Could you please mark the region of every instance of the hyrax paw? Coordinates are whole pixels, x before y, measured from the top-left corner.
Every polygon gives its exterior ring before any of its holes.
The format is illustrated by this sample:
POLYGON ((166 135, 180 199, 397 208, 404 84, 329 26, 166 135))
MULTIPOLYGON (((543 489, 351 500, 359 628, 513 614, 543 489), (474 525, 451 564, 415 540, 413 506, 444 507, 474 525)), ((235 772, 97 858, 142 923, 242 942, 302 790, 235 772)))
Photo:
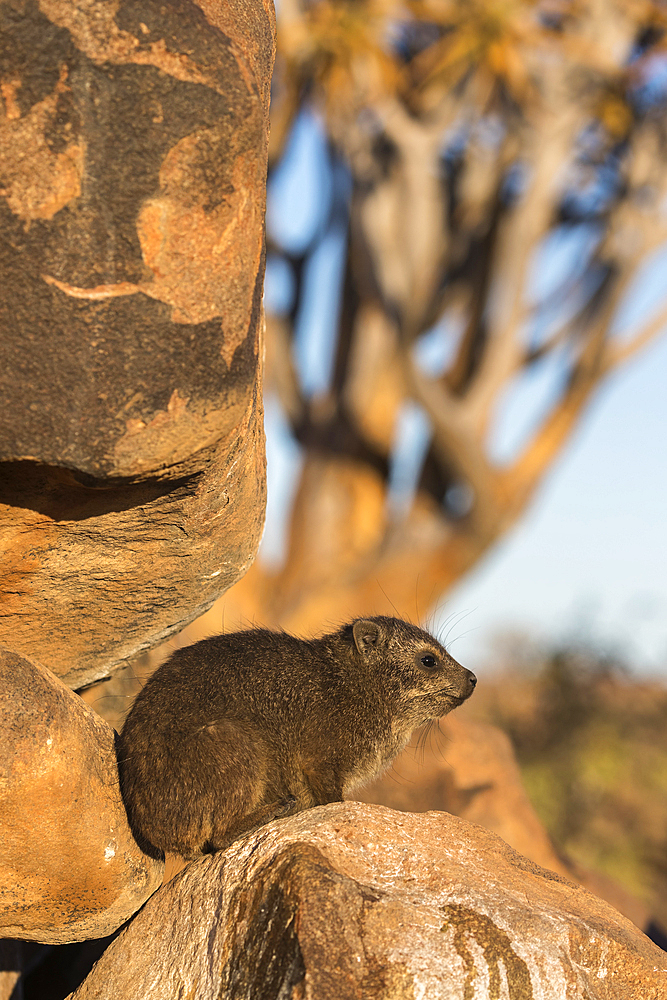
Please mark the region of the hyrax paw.
POLYGON ((290 795, 279 801, 276 805, 275 818, 280 818, 295 813, 297 801, 295 796, 290 795))

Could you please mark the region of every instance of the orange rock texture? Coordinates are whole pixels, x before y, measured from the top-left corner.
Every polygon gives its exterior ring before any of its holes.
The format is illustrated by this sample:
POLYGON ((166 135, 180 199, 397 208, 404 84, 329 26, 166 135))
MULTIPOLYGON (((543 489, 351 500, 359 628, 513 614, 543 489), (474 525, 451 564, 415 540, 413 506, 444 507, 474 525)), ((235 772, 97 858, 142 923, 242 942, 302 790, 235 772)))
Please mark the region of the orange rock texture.
POLYGON ((234 1000, 360 1000, 374 997, 479 1000, 665 1000, 667 985, 666 955, 612 908, 583 889, 521 857, 496 836, 468 822, 441 812, 415 816, 355 802, 321 807, 269 825, 220 854, 193 863, 158 892, 107 950, 72 1000, 171 1000, 174 996, 234 1000))
POLYGON ((269 84, 275 48, 272 4, 107 0, 73 3, 68 0, 8 0, 0 6, 0 355, 0 609, 0 642, 43 662, 74 687, 102 676, 130 654, 154 644, 202 612, 247 569, 256 550, 264 521, 264 467, 261 394, 262 297, 269 84))
POLYGON ((643 930, 652 918, 648 907, 610 879, 577 866, 558 853, 528 798, 510 739, 503 731, 492 725, 453 715, 439 721, 440 733, 421 747, 417 736, 384 775, 355 794, 355 799, 368 803, 375 803, 406 812, 447 811, 486 828, 499 836, 516 851, 543 867, 581 884, 608 902, 643 930))
POLYGON ((57 944, 107 936, 125 922, 159 886, 164 865, 142 854, 131 834, 119 790, 113 730, 89 709, 84 702, 44 667, 0 649, 0 899, 0 936, 57 944))
POLYGON ((556 852, 525 791, 511 744, 506 734, 495 726, 454 717, 439 721, 440 733, 439 740, 434 736, 427 747, 420 747, 418 735, 381 777, 355 794, 353 798, 368 803, 375 803, 406 812, 425 812, 431 810, 445 810, 493 831, 514 849, 542 866, 568 878, 570 872, 556 852))

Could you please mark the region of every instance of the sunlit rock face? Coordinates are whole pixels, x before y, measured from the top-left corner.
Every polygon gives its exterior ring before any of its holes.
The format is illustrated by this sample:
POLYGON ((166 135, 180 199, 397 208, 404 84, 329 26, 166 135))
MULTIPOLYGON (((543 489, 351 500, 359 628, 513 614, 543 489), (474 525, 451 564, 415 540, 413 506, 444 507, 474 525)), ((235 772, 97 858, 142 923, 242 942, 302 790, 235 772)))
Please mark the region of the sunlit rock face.
POLYGON ((114 731, 45 667, 0 649, 0 889, 0 937, 59 944, 104 937, 122 925, 162 883, 163 864, 144 855, 132 838, 119 790, 114 731))
POLYGON ((452 715, 439 721, 439 733, 421 731, 382 776, 354 793, 354 798, 367 803, 375 803, 406 812, 446 811, 491 830, 518 852, 539 865, 580 884, 609 903, 641 929, 646 929, 654 918, 648 906, 611 879, 597 872, 588 870, 558 852, 532 805, 524 787, 512 743, 507 734, 495 726, 452 715))
POLYGON ((239 841, 225 852, 193 863, 159 891, 113 943, 73 997, 77 1000, 112 1000, 140 996, 149 1000, 194 995, 199 998, 339 1000, 343 998, 409 998, 545 1000, 662 997, 667 975, 665 955, 614 909, 579 887, 517 854, 495 835, 446 813, 407 814, 358 803, 343 803, 321 807, 269 825, 239 841))
POLYGON ((0 6, 2 101, 0 140, 0 531, 4 614, 0 642, 38 658, 74 686, 99 678, 117 663, 203 612, 250 565, 259 541, 264 513, 264 463, 260 385, 268 96, 274 49, 273 12, 270 4, 101 0, 76 5, 66 0, 8 0, 0 6))

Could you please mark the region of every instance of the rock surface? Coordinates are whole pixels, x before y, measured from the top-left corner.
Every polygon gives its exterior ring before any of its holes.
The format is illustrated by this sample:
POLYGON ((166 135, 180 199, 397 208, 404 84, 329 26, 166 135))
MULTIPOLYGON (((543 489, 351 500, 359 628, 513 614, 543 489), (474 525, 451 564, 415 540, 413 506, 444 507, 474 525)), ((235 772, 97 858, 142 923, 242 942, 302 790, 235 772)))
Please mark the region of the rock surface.
POLYGON ((0 642, 43 662, 74 687, 90 682, 142 648, 150 647, 206 610, 248 567, 259 543, 264 511, 264 466, 260 374, 269 85, 274 51, 272 4, 239 0, 164 3, 159 0, 6 0, 1 4, 0 101, 0 489, 0 642))
POLYGON ((355 799, 407 812, 423 812, 431 810, 446 810, 493 831, 516 850, 538 864, 568 878, 569 870, 557 854, 525 791, 510 739, 497 727, 451 716, 439 721, 441 735, 435 734, 427 747, 420 747, 416 736, 385 774, 371 784, 355 793, 355 799))
POLYGON ((191 997, 201 1000, 353 1000, 427 998, 434 1000, 666 1000, 667 962, 665 955, 612 908, 583 889, 527 861, 490 832, 445 813, 410 815, 358 803, 328 805, 270 825, 234 844, 227 852, 193 863, 160 890, 109 947, 86 980, 72 996, 74 1000, 162 1000, 191 997))
POLYGON ((6 499, 11 483, 11 502, 0 506, 0 642, 44 663, 73 689, 105 676, 136 652, 160 642, 202 612, 241 575, 253 559, 261 536, 265 498, 265 468, 261 397, 257 391, 240 425, 214 448, 195 456, 202 468, 186 477, 97 489, 75 483, 68 471, 16 463, 3 481, 0 470, 0 499, 6 499))
POLYGON ((163 4, 161 0, 3 1, 0 15, 3 38, 2 205, 3 336, 0 390, 6 403, 0 423, 0 458, 64 466, 98 478, 141 475, 183 462, 239 425, 256 377, 256 345, 262 289, 266 153, 265 109, 273 42, 269 8, 239 2, 163 4), (223 5, 225 33, 215 22, 223 5))
POLYGON ((48 670, 7 650, 0 650, 0 897, 0 936, 57 944, 107 936, 124 923, 161 884, 163 865, 142 854, 132 836, 120 797, 113 731, 48 670))
POLYGON ((6 940, 0 939, 0 1000, 23 1000, 23 993, 20 983, 20 979, 22 968, 22 961, 21 948, 22 942, 10 939, 6 940))
POLYGON ((648 908, 612 880, 574 865, 558 854, 547 832, 528 798, 509 736, 494 725, 470 721, 463 713, 440 720, 440 737, 437 733, 426 747, 418 747, 418 736, 394 762, 390 770, 374 782, 355 794, 355 799, 408 812, 444 810, 489 829, 530 860, 567 878, 581 882, 584 886, 610 903, 639 927, 644 929, 651 918, 648 908))

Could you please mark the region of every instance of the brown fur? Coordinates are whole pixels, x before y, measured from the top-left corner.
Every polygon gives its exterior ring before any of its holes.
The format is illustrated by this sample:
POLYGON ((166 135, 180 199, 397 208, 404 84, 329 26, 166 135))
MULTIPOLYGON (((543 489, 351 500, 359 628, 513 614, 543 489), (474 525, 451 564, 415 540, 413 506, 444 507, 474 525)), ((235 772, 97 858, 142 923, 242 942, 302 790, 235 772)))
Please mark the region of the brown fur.
POLYGON ((436 640, 418 627, 390 617, 360 619, 321 639, 303 640, 284 633, 252 630, 207 639, 180 650, 155 672, 135 701, 119 738, 119 765, 123 797, 135 835, 146 846, 187 856, 223 847, 239 834, 278 816, 342 799, 344 793, 378 775, 405 745, 415 727, 446 714, 472 694, 476 677, 452 659, 436 640), (435 665, 421 663, 424 656, 434 658, 435 665))

